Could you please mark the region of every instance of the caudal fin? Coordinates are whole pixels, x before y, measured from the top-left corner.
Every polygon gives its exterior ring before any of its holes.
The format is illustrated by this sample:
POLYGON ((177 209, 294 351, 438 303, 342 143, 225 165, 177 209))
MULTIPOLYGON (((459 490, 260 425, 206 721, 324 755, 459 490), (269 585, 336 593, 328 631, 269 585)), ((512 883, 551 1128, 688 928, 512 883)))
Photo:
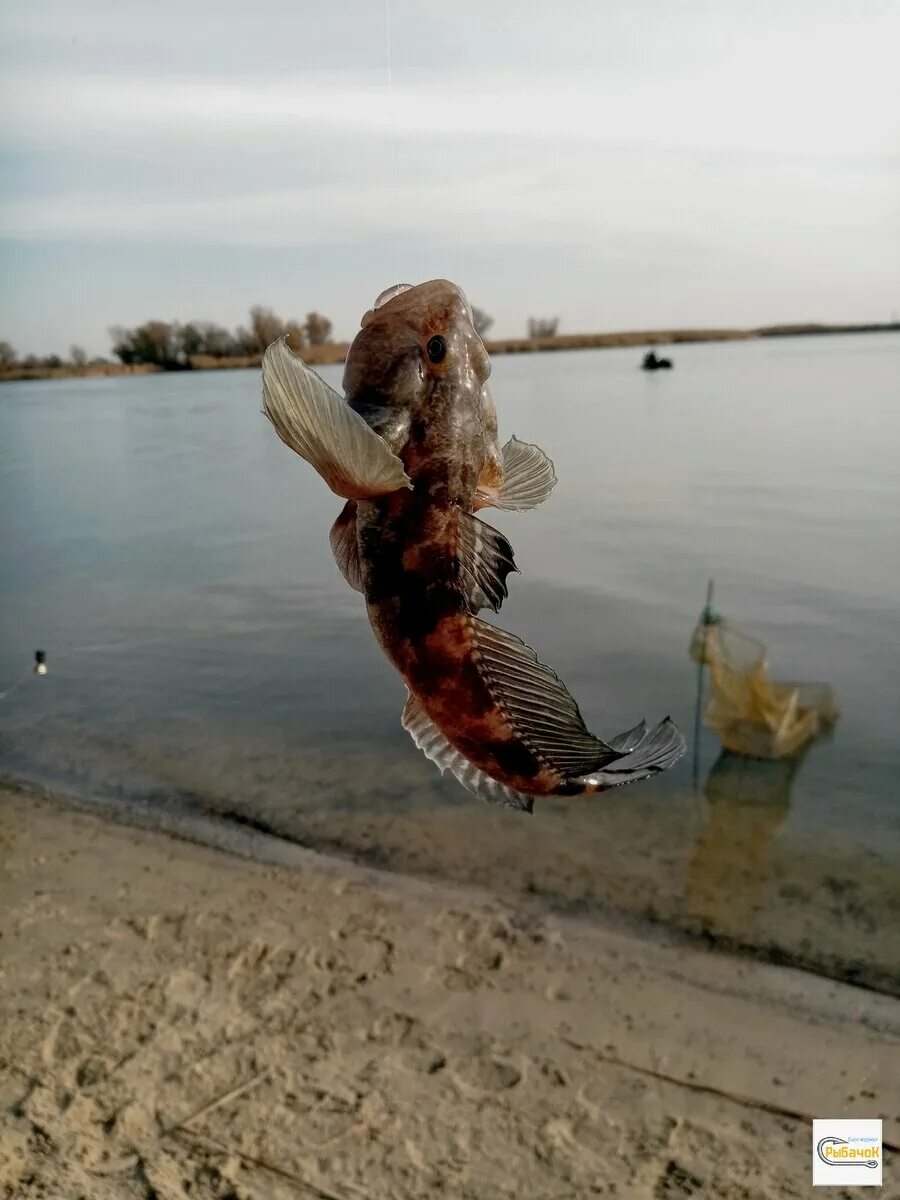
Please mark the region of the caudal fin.
POLYGON ((668 716, 651 730, 647 731, 645 722, 609 740, 610 749, 617 750, 620 756, 596 770, 578 777, 577 782, 584 784, 586 790, 602 790, 642 780, 668 769, 680 760, 686 749, 685 739, 668 716))

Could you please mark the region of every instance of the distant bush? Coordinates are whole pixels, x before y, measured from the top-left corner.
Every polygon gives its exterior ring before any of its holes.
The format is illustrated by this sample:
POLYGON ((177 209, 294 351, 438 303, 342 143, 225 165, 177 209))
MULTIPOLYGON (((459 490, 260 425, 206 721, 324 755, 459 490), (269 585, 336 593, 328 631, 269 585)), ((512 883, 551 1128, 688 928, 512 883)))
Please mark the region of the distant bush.
POLYGON ((6 341, 0 341, 0 366, 5 368, 15 366, 17 359, 16 352, 10 343, 6 341))
POLYGON ((260 306, 254 306, 250 311, 250 329, 254 344, 256 353, 262 354, 269 345, 280 337, 285 328, 285 324, 271 309, 260 306))
POLYGON ((542 338, 553 337, 557 335, 559 323, 559 317, 548 319, 529 318, 527 327, 528 329, 528 337, 533 339, 538 338, 542 338))
POLYGON ((289 346, 294 352, 299 353, 303 351, 307 342, 307 338, 304 329, 298 322, 292 320, 287 322, 284 328, 284 332, 289 346))
POLYGON ((235 335, 223 327, 211 322, 195 320, 176 327, 176 339, 182 355, 187 360, 196 355, 204 355, 215 358, 233 357, 243 354, 244 350, 238 343, 235 335))
POLYGON ((303 332, 310 345, 324 345, 330 341, 332 329, 332 322, 325 317, 315 312, 310 312, 307 317, 303 327, 303 332))
POLYGON ((474 328, 479 337, 484 337, 489 329, 494 323, 493 318, 485 311, 476 306, 472 306, 472 315, 474 328))
POLYGON ((156 365, 165 369, 176 369, 187 365, 187 358, 180 344, 179 327, 171 323, 158 320, 150 320, 132 330, 114 326, 110 331, 113 342, 113 351, 123 364, 127 365, 140 363, 156 365))

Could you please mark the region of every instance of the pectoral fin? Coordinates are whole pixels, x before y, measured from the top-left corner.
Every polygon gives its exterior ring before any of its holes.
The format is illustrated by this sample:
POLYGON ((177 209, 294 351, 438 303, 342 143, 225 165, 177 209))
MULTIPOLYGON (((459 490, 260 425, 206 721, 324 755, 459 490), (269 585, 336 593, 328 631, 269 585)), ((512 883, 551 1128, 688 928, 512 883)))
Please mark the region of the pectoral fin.
POLYGON ((267 348, 262 365, 264 411, 283 442, 312 465, 335 493, 347 499, 366 499, 412 486, 401 461, 345 400, 292 352, 283 337, 267 348))
POLYGON ((476 493, 475 509, 490 506, 506 510, 525 511, 538 506, 548 497, 557 481, 553 463, 537 445, 519 441, 514 435, 502 449, 503 479, 499 487, 491 487, 480 484, 476 493))
POLYGON ((497 612, 508 593, 506 581, 508 574, 516 571, 512 547, 504 535, 478 518, 460 511, 458 523, 458 545, 457 550, 460 566, 460 582, 464 593, 468 611, 475 614, 486 606, 497 612))
POLYGON ((358 592, 364 592, 356 526, 357 516, 357 502, 350 499, 344 507, 330 530, 329 539, 336 563, 347 583, 358 592))

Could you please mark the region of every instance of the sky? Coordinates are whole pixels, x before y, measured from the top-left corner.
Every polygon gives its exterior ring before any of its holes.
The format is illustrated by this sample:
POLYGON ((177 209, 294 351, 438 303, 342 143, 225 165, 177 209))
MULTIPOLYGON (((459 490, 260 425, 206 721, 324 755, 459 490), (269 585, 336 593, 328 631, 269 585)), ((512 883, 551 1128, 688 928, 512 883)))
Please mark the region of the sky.
POLYGON ((0 18, 0 336, 23 353, 66 353, 73 342, 108 355, 108 327, 150 319, 209 319, 234 327, 257 302, 293 318, 315 309, 332 317, 337 337, 351 337, 377 293, 393 283, 448 277, 494 317, 497 336, 523 335, 528 316, 559 316, 561 331, 737 326, 793 321, 887 321, 900 316, 900 2, 896 0, 561 0, 538 4, 523 0, 331 0, 327 3, 213 0, 5 0, 0 18))

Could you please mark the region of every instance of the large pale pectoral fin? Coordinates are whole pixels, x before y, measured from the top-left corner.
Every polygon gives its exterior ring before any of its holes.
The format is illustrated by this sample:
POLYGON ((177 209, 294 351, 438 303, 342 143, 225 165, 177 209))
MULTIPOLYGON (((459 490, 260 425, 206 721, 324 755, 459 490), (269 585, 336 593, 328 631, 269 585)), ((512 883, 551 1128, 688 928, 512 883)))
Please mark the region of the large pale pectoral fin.
POLYGON ((503 479, 499 487, 490 487, 480 484, 476 496, 475 508, 490 506, 506 510, 526 511, 536 507, 546 500, 557 481, 552 460, 536 445, 520 441, 514 435, 502 449, 503 479))
POLYGON ((347 583, 358 592, 364 592, 356 526, 357 522, 357 501, 349 500, 332 526, 329 536, 330 543, 336 563, 347 583))
POLYGON ((487 802, 531 813, 534 798, 498 782, 476 767, 458 751, 452 745, 427 714, 421 703, 410 693, 402 717, 402 725, 410 734, 417 747, 444 772, 449 770, 465 788, 487 802))
POLYGON ((345 400, 292 352, 283 337, 267 348, 262 364, 264 412, 283 442, 312 465, 335 493, 347 499, 365 499, 412 486, 401 461, 345 400))
POLYGON ((491 526, 468 513, 460 512, 458 524, 458 555, 460 567, 460 582, 468 611, 474 614, 486 606, 497 612, 508 593, 506 581, 508 574, 516 571, 512 548, 505 536, 491 526))

